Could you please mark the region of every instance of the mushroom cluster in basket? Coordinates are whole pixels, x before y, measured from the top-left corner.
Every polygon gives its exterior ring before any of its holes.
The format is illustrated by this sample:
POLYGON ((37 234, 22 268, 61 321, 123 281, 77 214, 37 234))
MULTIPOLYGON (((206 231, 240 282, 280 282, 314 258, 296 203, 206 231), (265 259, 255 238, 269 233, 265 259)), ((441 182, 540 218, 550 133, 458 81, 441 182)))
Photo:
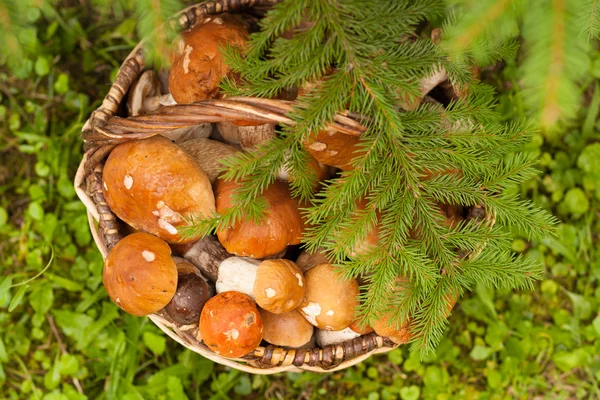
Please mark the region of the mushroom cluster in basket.
MULTIPOLYGON (((244 357, 264 342, 290 348, 310 348, 340 343, 374 331, 396 343, 406 343, 410 337, 408 325, 392 327, 386 314, 371 327, 359 325, 355 314, 359 300, 359 281, 342 279, 324 253, 302 251, 302 236, 306 227, 299 201, 291 196, 288 171, 279 170, 278 178, 261 194, 268 207, 264 218, 258 222, 250 218, 242 218, 211 236, 195 237, 182 233, 190 217, 212 217, 233 207, 233 194, 240 183, 220 179, 221 159, 252 148, 277 136, 274 124, 241 120, 182 128, 143 140, 133 140, 117 145, 111 152, 103 168, 102 190, 107 204, 131 233, 110 250, 104 266, 103 281, 110 298, 124 311, 139 316, 159 313, 180 326, 195 326, 197 338, 218 355, 233 358, 244 357)), ((224 14, 206 19, 180 35, 171 55, 172 68, 168 74, 148 70, 141 74, 128 93, 128 114, 134 116, 150 112, 162 106, 195 102, 222 96, 217 85, 225 77, 236 79, 219 50, 224 46, 243 47, 255 22, 239 15, 224 14)), ((357 151, 358 138, 334 131, 322 131, 304 146, 313 158, 309 164, 321 181, 334 177, 337 171, 349 168, 352 157, 361 156, 357 151)), ((449 207, 439 207, 449 224, 457 223, 461 213, 449 207)), ((377 244, 378 227, 374 227, 365 244, 377 244)), ((357 247, 353 253, 364 251, 357 247)))

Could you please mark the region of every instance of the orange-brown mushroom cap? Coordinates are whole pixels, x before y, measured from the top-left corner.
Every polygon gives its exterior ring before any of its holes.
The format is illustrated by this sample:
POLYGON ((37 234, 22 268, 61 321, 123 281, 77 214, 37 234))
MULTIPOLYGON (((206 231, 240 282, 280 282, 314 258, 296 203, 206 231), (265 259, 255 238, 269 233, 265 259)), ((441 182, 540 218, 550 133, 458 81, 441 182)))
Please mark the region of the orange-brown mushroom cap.
POLYGON ((315 159, 323 164, 339 168, 343 170, 348 170, 352 169, 352 161, 356 158, 362 157, 365 152, 359 145, 361 137, 348 135, 337 131, 331 131, 323 130, 312 136, 304 145, 309 152, 315 159))
POLYGON ((258 305, 262 308, 272 313, 279 314, 294 310, 300 304, 304 297, 306 287, 304 277, 301 271, 292 261, 283 259, 276 259, 272 260, 265 260, 258 266, 253 291, 258 305))
POLYGON ((310 341, 313 334, 314 328, 300 313, 295 310, 279 314, 275 314, 259 308, 260 315, 264 325, 264 340, 276 346, 283 346, 295 348, 303 346, 310 341))
MULTIPOLYGON (((297 199, 292 198, 288 184, 281 181, 275 181, 263 192, 262 196, 268 204, 264 217, 257 224, 249 218, 243 218, 231 226, 216 232, 221 243, 229 253, 256 258, 262 258, 276 254, 282 251, 289 245, 299 244, 304 227, 304 221, 299 209, 300 205, 297 199)), ((232 195, 239 186, 237 182, 228 182, 218 179, 215 184, 216 208, 218 213, 224 213, 233 207, 232 195)))
POLYGON ((355 317, 355 309, 358 304, 359 287, 356 279, 348 280, 343 280, 332 265, 328 264, 319 264, 305 273, 306 290, 305 297, 298 309, 311 324, 321 329, 338 331, 347 328, 353 321, 355 317))
POLYGON ((205 344, 215 353, 224 357, 235 358, 243 356, 249 353, 259 345, 263 337, 263 324, 256 306, 249 296, 238 292, 230 291, 217 294, 206 303, 201 314, 199 324, 201 336, 205 344))
POLYGON ((173 297, 176 291, 178 279, 177 267, 171 256, 171 249, 163 240, 147 233, 134 233, 120 240, 117 244, 109 253, 104 263, 103 278, 104 285, 111 299, 122 309, 130 314, 138 316, 148 315, 158 311, 165 307, 173 297))
POLYGON ((172 57, 172 65, 169 77, 169 90, 177 103, 191 103, 219 96, 219 84, 221 79, 231 74, 228 66, 221 52, 221 48, 227 45, 235 47, 243 47, 248 39, 248 32, 241 18, 237 15, 221 14, 196 25, 190 29, 182 33, 177 51, 172 57))
POLYGON ((149 139, 130 141, 119 145, 112 150, 103 169, 103 193, 107 203, 113 212, 120 218, 136 229, 151 233, 171 243, 184 243, 199 239, 199 237, 184 237, 178 228, 186 223, 183 218, 191 215, 200 216, 209 216, 215 211, 214 195, 209 179, 189 154, 166 138, 154 137, 149 139))

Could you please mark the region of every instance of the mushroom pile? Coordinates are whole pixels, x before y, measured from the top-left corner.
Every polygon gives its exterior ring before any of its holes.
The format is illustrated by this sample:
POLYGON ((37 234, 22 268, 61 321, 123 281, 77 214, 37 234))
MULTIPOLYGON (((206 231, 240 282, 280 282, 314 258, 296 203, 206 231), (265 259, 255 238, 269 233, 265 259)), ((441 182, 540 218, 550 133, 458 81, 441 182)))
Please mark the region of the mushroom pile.
MULTIPOLYGON (((104 265, 103 282, 110 297, 124 311, 137 316, 158 313, 183 328, 194 329, 196 337, 217 354, 231 358, 244 357, 263 342, 288 348, 309 348, 340 343, 374 331, 398 343, 406 343, 410 337, 408 324, 397 326, 387 323, 391 316, 385 315, 371 327, 358 324, 356 312, 359 301, 359 282, 342 279, 324 252, 307 253, 301 249, 305 223, 298 200, 292 197, 286 170, 279 171, 278 178, 261 194, 269 208, 260 223, 245 217, 208 237, 183 235, 189 217, 211 217, 233 207, 232 194, 240 184, 220 178, 221 159, 248 150, 277 136, 275 125, 243 121, 198 125, 142 140, 135 140, 120 144, 112 150, 103 168, 102 188, 106 203, 131 233, 125 237, 109 252, 104 265)), ((239 15, 222 14, 204 20, 180 35, 171 55, 172 66, 168 74, 149 70, 142 73, 128 93, 128 111, 130 116, 148 113, 162 106, 190 103, 221 96, 218 84, 223 77, 236 78, 219 51, 222 46, 244 47, 254 23, 239 15)), ((350 168, 352 158, 358 156, 358 138, 333 131, 322 131, 304 146, 312 157, 310 164, 321 182, 330 178, 338 171, 350 168)), ((450 224, 458 223, 465 211, 440 204, 440 211, 450 224)), ((375 225, 365 245, 377 245, 378 229, 375 225)), ((362 247, 354 249, 355 254, 364 251, 362 247)), ((366 207, 363 200, 357 207, 366 207)))

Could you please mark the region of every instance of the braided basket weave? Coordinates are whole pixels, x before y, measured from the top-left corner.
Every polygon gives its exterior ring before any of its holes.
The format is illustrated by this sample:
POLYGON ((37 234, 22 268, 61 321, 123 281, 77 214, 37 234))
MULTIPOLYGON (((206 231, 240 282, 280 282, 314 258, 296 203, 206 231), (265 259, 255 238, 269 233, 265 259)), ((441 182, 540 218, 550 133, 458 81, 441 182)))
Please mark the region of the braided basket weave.
MULTIPOLYGON (((144 139, 176 129, 200 124, 244 119, 264 123, 293 125, 294 121, 285 115, 292 110, 292 101, 233 97, 217 100, 207 100, 192 104, 164 107, 150 114, 128 118, 118 117, 127 93, 132 84, 145 68, 142 40, 123 63, 112 86, 101 105, 84 125, 82 133, 85 152, 74 181, 77 194, 87 209, 90 228, 96 244, 104 258, 124 235, 122 225, 105 202, 101 189, 102 167, 107 156, 116 145, 127 141, 144 139)), ((321 348, 303 349, 287 349, 271 345, 259 347, 242 359, 232 359, 221 357, 213 352, 199 340, 197 325, 182 326, 172 321, 165 313, 159 312, 148 317, 166 334, 187 348, 215 362, 243 371, 258 374, 271 374, 286 371, 299 372, 303 371, 326 372, 343 369, 361 362, 373 354, 386 352, 398 346, 388 339, 372 333, 346 342, 321 348)), ((218 0, 192 6, 180 12, 168 22, 179 31, 192 27, 195 22, 209 15, 246 9, 250 7, 267 8, 279 0, 218 0)), ((329 128, 351 135, 358 136, 365 130, 350 114, 336 116, 329 128)))

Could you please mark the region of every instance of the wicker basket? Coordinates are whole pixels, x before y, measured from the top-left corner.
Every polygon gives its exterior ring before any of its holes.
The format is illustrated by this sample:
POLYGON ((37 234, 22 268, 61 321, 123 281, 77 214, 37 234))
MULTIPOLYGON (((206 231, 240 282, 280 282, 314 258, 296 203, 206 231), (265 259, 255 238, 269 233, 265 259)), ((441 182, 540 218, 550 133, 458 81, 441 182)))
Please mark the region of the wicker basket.
MULTIPOLYGON (((111 88, 100 107, 94 112, 84 126, 82 133, 85 153, 77 172, 74 183, 78 196, 87 208, 89 224, 95 242, 105 259, 110 249, 123 237, 122 225, 105 202, 100 185, 103 164, 107 156, 116 145, 131 140, 139 140, 172 130, 203 123, 242 119, 260 122, 292 125, 294 121, 285 115, 291 111, 292 103, 288 101, 252 98, 229 98, 217 100, 208 100, 192 104, 164 107, 153 113, 137 117, 123 118, 118 116, 123 108, 123 101, 131 85, 145 68, 142 41, 131 53, 123 63, 111 88)), ((182 326, 169 319, 168 315, 159 313, 148 316, 160 329, 173 339, 189 349, 215 362, 243 371, 258 374, 270 374, 287 371, 299 372, 303 371, 328 372, 343 369, 361 362, 373 354, 386 352, 398 346, 386 338, 373 334, 364 335, 353 340, 323 348, 301 349, 287 349, 271 345, 259 347, 242 359, 229 359, 217 355, 201 342, 196 339, 198 330, 196 325, 182 326)), ((186 29, 207 15, 246 9, 250 7, 267 8, 279 0, 218 0, 192 6, 180 12, 169 22, 178 30, 186 29)), ((349 114, 337 116, 330 128, 352 135, 360 135, 365 129, 349 114)))

